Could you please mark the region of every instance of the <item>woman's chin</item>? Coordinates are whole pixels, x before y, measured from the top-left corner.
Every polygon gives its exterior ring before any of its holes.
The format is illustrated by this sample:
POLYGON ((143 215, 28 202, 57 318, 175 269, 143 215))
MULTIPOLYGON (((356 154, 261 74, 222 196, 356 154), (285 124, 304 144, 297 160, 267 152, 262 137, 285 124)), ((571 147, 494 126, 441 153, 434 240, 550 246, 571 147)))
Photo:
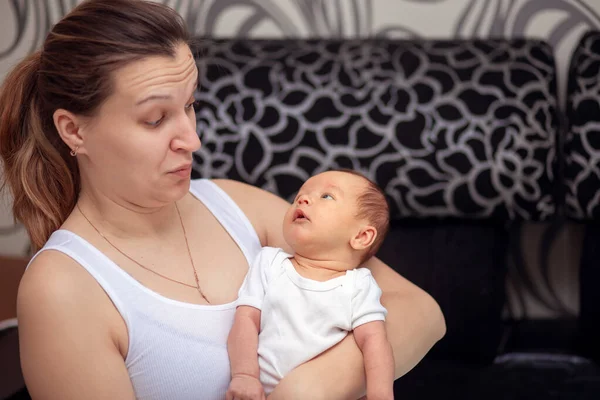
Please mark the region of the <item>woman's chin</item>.
POLYGON ((190 187, 190 180, 189 179, 185 180, 182 180, 175 183, 171 182, 168 184, 164 184, 164 182, 152 186, 148 188, 149 193, 153 193, 152 198, 156 199, 162 203, 170 203, 178 201, 185 197, 189 193, 190 187))

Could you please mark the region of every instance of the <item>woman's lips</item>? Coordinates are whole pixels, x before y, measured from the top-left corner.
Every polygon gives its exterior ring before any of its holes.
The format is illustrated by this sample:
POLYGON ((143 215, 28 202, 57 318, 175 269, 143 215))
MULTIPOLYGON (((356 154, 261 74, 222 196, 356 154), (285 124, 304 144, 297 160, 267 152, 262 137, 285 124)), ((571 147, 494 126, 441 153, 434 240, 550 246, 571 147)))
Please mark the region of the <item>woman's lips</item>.
POLYGON ((188 165, 172 171, 168 173, 175 175, 179 177, 189 177, 191 174, 191 165, 188 165))

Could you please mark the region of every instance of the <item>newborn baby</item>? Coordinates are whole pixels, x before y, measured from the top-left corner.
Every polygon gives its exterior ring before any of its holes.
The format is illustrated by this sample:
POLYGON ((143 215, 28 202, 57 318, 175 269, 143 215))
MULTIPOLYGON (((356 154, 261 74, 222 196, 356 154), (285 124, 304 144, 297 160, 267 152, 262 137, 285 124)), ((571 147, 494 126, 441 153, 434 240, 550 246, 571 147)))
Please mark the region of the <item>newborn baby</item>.
POLYGON ((229 335, 228 346, 232 378, 226 399, 264 399, 285 375, 299 365, 313 358, 338 343, 352 330, 364 357, 368 399, 393 399, 394 362, 391 347, 387 340, 384 322, 387 311, 380 303, 381 291, 368 269, 358 267, 376 253, 389 227, 389 209, 383 193, 379 187, 363 176, 351 170, 325 172, 308 179, 300 189, 296 198, 285 215, 283 226, 284 238, 293 251, 291 255, 278 248, 264 247, 252 265, 240 290, 234 325, 229 335))

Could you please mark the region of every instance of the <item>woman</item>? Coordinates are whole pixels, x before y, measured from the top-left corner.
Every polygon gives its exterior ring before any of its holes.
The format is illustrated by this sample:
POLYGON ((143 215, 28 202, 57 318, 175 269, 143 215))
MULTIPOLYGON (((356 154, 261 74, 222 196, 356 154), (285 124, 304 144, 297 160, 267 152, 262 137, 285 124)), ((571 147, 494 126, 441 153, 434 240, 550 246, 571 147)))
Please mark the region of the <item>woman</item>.
MULTIPOLYGON (((233 319, 237 292, 247 272, 249 262, 262 246, 287 247, 282 239, 281 222, 288 204, 274 195, 238 182, 223 180, 189 182, 193 152, 199 148, 192 100, 198 74, 183 21, 172 9, 150 2, 124 0, 85 1, 59 22, 48 35, 42 49, 22 61, 6 78, 0 97, 0 151, 4 164, 4 176, 14 198, 13 213, 26 227, 37 252, 21 282, 18 299, 22 367, 31 397, 48 399, 223 398, 230 378, 226 342, 233 319)), ((382 301, 389 311, 387 329, 394 352, 397 377, 409 371, 444 333, 444 321, 438 306, 430 297, 375 258, 366 263, 384 292, 382 301)), ((334 348, 291 372, 269 397, 273 399, 344 399, 362 396, 365 382, 361 355, 351 335, 334 348)))

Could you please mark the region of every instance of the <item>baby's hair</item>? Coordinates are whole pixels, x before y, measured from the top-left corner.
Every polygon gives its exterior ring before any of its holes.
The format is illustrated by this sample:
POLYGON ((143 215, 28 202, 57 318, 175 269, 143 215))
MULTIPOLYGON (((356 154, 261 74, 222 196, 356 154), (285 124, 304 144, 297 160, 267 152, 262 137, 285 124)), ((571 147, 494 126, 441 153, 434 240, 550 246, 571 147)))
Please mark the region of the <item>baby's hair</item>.
POLYGON ((359 195, 357 200, 358 204, 358 212, 357 217, 368 221, 377 231, 377 235, 375 240, 365 253, 361 259, 361 263, 367 260, 371 257, 375 255, 381 246, 389 230, 389 207, 383 190, 374 182, 362 174, 356 171, 348 169, 338 169, 335 171, 347 173, 363 178, 367 184, 366 189, 359 195))

